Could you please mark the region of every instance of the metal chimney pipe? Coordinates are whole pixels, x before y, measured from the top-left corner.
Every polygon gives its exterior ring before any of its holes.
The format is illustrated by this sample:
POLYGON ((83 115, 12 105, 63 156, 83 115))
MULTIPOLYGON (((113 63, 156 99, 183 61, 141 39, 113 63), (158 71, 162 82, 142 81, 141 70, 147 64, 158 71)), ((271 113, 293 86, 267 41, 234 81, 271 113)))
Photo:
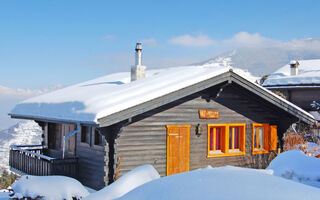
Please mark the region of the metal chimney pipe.
POLYGON ((136 43, 136 49, 135 47, 136 54, 135 65, 137 66, 141 66, 142 64, 142 44, 140 43, 136 43))
POLYGON ((133 81, 145 78, 146 74, 146 66, 142 66, 142 44, 140 43, 136 43, 135 54, 135 65, 133 66, 131 66, 131 81, 133 81))
POLYGON ((298 61, 293 60, 291 61, 290 62, 290 74, 291 76, 295 76, 298 75, 298 71, 299 63, 298 61))

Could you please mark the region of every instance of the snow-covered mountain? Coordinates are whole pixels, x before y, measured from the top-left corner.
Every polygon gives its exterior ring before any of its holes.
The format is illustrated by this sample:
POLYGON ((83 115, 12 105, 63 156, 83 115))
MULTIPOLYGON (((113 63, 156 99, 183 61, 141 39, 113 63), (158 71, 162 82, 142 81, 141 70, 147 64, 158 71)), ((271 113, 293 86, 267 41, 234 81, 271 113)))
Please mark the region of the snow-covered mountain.
POLYGON ((8 129, 1 131, 0 132, 0 172, 2 168, 7 169, 9 168, 8 164, 9 160, 9 148, 11 144, 23 145, 23 144, 27 145, 36 144, 41 144, 41 138, 42 130, 40 126, 36 123, 34 121, 24 120, 26 121, 21 121, 16 124, 8 129))
POLYGON ((272 45, 266 46, 250 47, 238 48, 238 49, 223 53, 213 58, 198 64, 206 64, 218 63, 222 64, 227 61, 234 67, 248 70, 252 74, 260 77, 271 73, 288 63, 292 60, 299 60, 320 59, 320 39, 304 39, 300 40, 297 40, 286 43, 276 43, 272 45))

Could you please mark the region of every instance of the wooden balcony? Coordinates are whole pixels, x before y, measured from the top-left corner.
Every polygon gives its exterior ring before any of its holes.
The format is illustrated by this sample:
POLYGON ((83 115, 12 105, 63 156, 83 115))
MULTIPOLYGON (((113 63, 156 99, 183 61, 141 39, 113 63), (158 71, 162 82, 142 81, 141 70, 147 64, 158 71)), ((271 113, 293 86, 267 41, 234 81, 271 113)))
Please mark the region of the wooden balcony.
POLYGON ((35 175, 39 176, 56 175, 60 175, 67 176, 75 178, 78 178, 78 162, 77 158, 64 158, 66 159, 59 158, 55 158, 45 155, 48 150, 39 145, 10 145, 10 151, 9 164, 12 170, 14 170, 23 174, 35 175))

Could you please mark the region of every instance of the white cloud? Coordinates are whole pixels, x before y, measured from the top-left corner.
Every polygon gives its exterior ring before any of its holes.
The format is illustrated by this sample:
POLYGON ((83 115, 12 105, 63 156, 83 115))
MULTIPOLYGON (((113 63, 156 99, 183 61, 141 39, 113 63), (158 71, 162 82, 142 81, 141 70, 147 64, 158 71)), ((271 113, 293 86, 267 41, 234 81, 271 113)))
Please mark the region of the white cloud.
POLYGON ((102 38, 104 40, 112 40, 116 39, 116 35, 107 35, 102 38))
POLYGON ((152 47, 157 47, 158 46, 157 41, 155 38, 148 38, 146 39, 142 39, 140 42, 143 44, 141 45, 146 45, 152 47))
POLYGON ((62 87, 61 85, 54 86, 54 87, 37 90, 16 88, 17 89, 7 87, 0 85, 0 130, 7 128, 12 125, 13 125, 18 122, 17 121, 12 119, 8 116, 8 113, 13 109, 15 105, 23 100, 49 92, 58 89, 62 87))
POLYGON ((181 36, 175 37, 169 40, 168 42, 172 44, 184 46, 193 47, 204 47, 213 45, 215 42, 215 41, 211 39, 206 35, 201 34, 197 36, 188 35, 187 33, 187 35, 183 35, 181 36))
POLYGON ((266 46, 275 45, 279 43, 281 41, 279 41, 261 36, 259 33, 255 33, 251 34, 247 32, 239 32, 229 39, 223 40, 220 43, 220 45, 228 45, 236 47, 249 47, 266 46))
POLYGON ((20 99, 20 100, 43 94, 60 88, 62 87, 61 85, 57 85, 57 86, 51 88, 47 88, 39 90, 35 90, 18 88, 11 88, 0 85, 0 98, 7 99, 20 99))
POLYGON ((298 39, 296 39, 288 42, 284 42, 282 45, 283 47, 288 49, 291 50, 310 51, 314 51, 319 52, 320 50, 320 39, 314 39, 309 38, 305 39, 296 40, 298 39))

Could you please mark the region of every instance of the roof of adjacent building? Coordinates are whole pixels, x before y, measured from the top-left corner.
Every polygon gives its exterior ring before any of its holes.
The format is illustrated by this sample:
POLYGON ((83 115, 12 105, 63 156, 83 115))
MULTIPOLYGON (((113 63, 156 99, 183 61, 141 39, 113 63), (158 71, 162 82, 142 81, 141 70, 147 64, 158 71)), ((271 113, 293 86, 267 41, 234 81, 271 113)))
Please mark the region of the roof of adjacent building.
POLYGON ((15 118, 19 118, 63 122, 90 124, 102 126, 107 126, 116 123, 178 99, 226 81, 234 81, 261 96, 279 107, 311 123, 315 120, 311 115, 300 108, 255 83, 255 79, 247 72, 237 69, 231 70, 231 67, 221 66, 208 66, 189 66, 152 70, 147 71, 146 78, 130 82, 130 72, 125 72, 112 74, 92 80, 74 85, 46 94, 26 100, 16 105, 9 115, 15 118))
POLYGON ((298 69, 298 75, 292 76, 290 74, 290 63, 287 64, 268 76, 268 77, 262 85, 268 88, 279 88, 302 87, 320 87, 320 59, 314 59, 312 60, 298 60, 299 64, 298 69))

